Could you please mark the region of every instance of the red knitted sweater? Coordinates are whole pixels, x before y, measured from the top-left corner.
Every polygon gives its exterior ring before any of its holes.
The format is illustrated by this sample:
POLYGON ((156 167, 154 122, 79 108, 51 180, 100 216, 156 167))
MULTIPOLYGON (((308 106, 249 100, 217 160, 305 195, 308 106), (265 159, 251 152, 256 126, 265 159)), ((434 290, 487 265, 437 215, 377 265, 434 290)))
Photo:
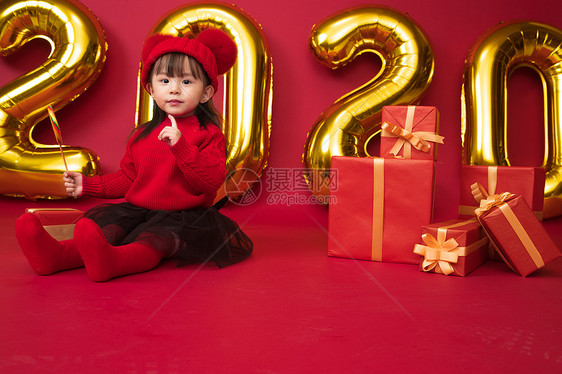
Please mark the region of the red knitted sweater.
POLYGON ((226 153, 224 135, 215 125, 208 125, 206 130, 201 128, 195 115, 177 119, 177 125, 182 134, 175 146, 169 146, 166 142, 158 140, 157 136, 165 126, 171 126, 170 120, 166 118, 150 135, 133 144, 134 135, 128 142, 125 155, 121 161, 120 168, 117 172, 101 176, 83 177, 83 194, 105 198, 123 198, 134 205, 150 209, 179 210, 212 205, 218 189, 226 178, 226 153))

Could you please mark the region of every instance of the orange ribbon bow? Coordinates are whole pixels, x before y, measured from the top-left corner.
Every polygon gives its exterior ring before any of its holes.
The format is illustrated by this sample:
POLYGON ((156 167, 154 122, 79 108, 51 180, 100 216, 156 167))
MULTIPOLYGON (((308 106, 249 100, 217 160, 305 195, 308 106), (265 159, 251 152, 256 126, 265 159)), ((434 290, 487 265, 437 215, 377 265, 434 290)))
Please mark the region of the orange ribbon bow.
POLYGON ((482 185, 478 182, 471 185, 471 191, 474 197, 480 204, 479 208, 475 210, 476 215, 478 216, 490 210, 495 207, 498 207, 505 203, 506 200, 515 195, 509 192, 505 192, 498 194, 489 195, 482 185))
POLYGON ((456 264, 459 256, 458 253, 450 252, 458 247, 458 242, 453 238, 446 240, 438 235, 438 239, 436 239, 430 234, 422 234, 422 240, 427 245, 415 244, 414 253, 424 256, 424 260, 422 264, 422 270, 427 273, 437 267, 439 267, 443 274, 448 275, 450 274, 455 270, 451 264, 456 264))
POLYGON ((429 151, 431 147, 429 142, 433 142, 443 144, 444 137, 430 132, 413 132, 395 125, 384 123, 382 124, 381 129, 399 138, 389 153, 397 155, 404 146, 406 151, 407 144, 409 144, 418 150, 425 152, 429 151))

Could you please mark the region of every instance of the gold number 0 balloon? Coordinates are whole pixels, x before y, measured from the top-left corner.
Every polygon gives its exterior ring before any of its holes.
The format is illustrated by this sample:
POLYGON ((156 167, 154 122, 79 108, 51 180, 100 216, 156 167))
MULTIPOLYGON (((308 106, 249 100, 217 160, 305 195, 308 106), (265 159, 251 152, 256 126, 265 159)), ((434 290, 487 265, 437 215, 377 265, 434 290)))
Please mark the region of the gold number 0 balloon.
MULTIPOLYGON (((151 30, 150 34, 159 33, 190 37, 194 37, 207 28, 217 28, 229 34, 238 46, 238 56, 234 67, 226 74, 224 90, 223 111, 226 122, 224 130, 228 146, 227 155, 227 163, 228 177, 223 187, 219 190, 218 199, 228 194, 229 198, 234 199, 242 195, 259 177, 266 164, 268 154, 271 119, 272 81, 272 63, 269 48, 259 26, 251 17, 232 5, 221 3, 194 3, 170 12, 151 30)), ((139 83, 138 92, 137 125, 148 121, 152 116, 152 100, 139 83)))
POLYGON ((371 137, 380 132, 381 113, 383 106, 417 103, 431 83, 434 69, 434 59, 429 40, 415 22, 407 16, 389 8, 377 6, 366 6, 349 9, 330 17, 312 28, 310 39, 311 48, 317 60, 328 67, 335 69, 348 63, 361 54, 367 52, 376 53, 382 60, 381 70, 376 76, 364 85, 338 99, 321 115, 308 135, 303 156, 303 162, 310 174, 307 179, 311 192, 318 197, 318 201, 325 201, 329 192, 330 164, 332 156, 357 156, 362 157, 367 155, 366 146, 371 137))
MULTIPOLYGON (((19 77, 0 89, 0 194, 33 198, 53 198, 66 196, 61 174, 66 170, 58 147, 39 144, 32 137, 32 130, 36 124, 47 116, 46 106, 52 105, 55 110, 60 109, 83 92, 98 76, 104 63, 107 48, 103 31, 95 16, 85 7, 76 1, 67 0, 27 1, 3 0, 0 4, 0 54, 9 55, 34 38, 42 38, 48 40, 53 48, 47 60, 37 68, 19 77)), ((70 169, 89 175, 97 174, 99 168, 97 155, 85 149, 76 147, 65 147, 64 152, 70 169)))
POLYGON ((499 25, 482 35, 472 48, 466 61, 463 86, 463 116, 462 133, 464 160, 467 164, 486 165, 510 165, 507 149, 507 123, 506 108, 508 76, 518 67, 529 66, 538 72, 542 80, 545 100, 544 104, 545 154, 543 165, 547 173, 545 189, 545 218, 562 213, 562 151, 562 31, 554 27, 545 24, 529 22, 514 22, 499 25))

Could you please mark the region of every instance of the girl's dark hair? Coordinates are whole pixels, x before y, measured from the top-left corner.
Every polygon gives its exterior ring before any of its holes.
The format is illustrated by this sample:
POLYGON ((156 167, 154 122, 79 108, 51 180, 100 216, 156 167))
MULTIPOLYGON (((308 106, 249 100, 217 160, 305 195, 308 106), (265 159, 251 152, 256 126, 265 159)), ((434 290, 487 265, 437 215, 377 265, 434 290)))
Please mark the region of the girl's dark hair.
MULTIPOLYGON (((185 60, 187 59, 192 73, 195 78, 203 80, 205 87, 210 85, 210 80, 207 74, 199 62, 189 55, 177 52, 173 52, 161 56, 154 64, 149 74, 149 81, 151 81, 154 74, 165 74, 171 77, 183 76, 185 73, 185 60)), ((215 107, 211 99, 205 103, 198 105, 194 114, 197 118, 202 128, 206 128, 210 124, 215 125, 222 130, 223 121, 222 116, 215 107)), ((130 136, 139 132, 133 142, 139 141, 147 136, 159 125, 167 118, 167 114, 153 102, 153 115, 152 119, 134 129, 130 136)))

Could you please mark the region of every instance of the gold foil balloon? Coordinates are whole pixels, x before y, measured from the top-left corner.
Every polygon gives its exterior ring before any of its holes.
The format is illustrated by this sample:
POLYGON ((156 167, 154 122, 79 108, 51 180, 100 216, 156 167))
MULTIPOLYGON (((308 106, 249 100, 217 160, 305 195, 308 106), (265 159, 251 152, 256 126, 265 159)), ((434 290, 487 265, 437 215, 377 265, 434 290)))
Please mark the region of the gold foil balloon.
POLYGON ((310 39, 310 45, 315 58, 324 65, 333 69, 346 65, 359 55, 365 53, 373 53, 379 56, 382 61, 382 66, 378 74, 364 85, 340 98, 323 112, 308 135, 303 156, 303 162, 309 173, 307 180, 311 192, 321 201, 326 201, 329 194, 330 163, 332 156, 367 156, 366 146, 369 140, 380 131, 382 107, 388 105, 406 105, 418 102, 431 83, 434 70, 434 56, 428 39, 419 26, 408 16, 390 8, 378 6, 362 6, 343 11, 328 18, 312 28, 310 39))
MULTIPOLYGON (((218 195, 217 200, 227 195, 232 199, 242 196, 258 179, 266 165, 269 149, 269 142, 271 119, 272 89, 272 63, 269 47, 259 25, 246 13, 232 5, 221 3, 212 3, 204 2, 183 6, 167 14, 148 34, 161 33, 177 36, 194 37, 206 28, 217 28, 229 34, 238 46, 237 61, 231 70, 226 74, 224 79, 223 112, 226 123, 224 130, 227 142, 227 163, 228 177, 218 195)), ((139 83, 138 89, 137 126, 152 118, 152 100, 139 83)))
POLYGON ((480 165, 510 165, 507 149, 507 81, 510 74, 519 67, 524 66, 532 67, 539 75, 543 83, 544 97, 544 112, 545 150, 543 166, 546 170, 545 200, 544 217, 551 217, 562 213, 562 31, 552 26, 531 22, 511 22, 498 25, 481 36, 470 50, 465 66, 462 94, 463 115, 462 136, 464 160, 467 164, 480 165))
MULTIPOLYGON (((51 54, 39 67, 22 75, 0 89, 0 194, 14 196, 23 196, 29 199, 67 197, 62 178, 65 167, 58 146, 39 144, 32 137, 33 128, 38 122, 47 117, 47 106, 52 105, 56 110, 61 108, 81 94, 98 76, 104 63, 107 49, 103 30, 95 16, 84 6, 76 1, 66 0, 27 1, 1 0, 0 5, 0 53, 5 56, 18 51, 25 44, 36 37, 46 39, 51 45, 51 54)), ((90 151, 76 147, 64 147, 64 153, 70 170, 78 171, 88 175, 96 174, 99 169, 97 156, 90 151)))

